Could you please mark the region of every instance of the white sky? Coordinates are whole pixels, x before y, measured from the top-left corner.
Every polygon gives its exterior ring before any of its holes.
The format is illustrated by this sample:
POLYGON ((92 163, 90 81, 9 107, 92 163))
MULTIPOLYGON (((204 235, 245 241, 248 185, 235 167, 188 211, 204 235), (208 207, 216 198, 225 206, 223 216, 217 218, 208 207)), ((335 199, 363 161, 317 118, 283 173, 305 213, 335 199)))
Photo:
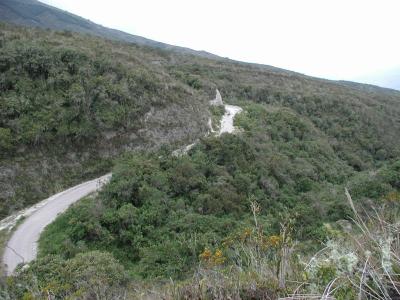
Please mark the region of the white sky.
POLYGON ((112 0, 40 0, 106 26, 167 43, 210 52, 221 56, 243 61, 266 64, 315 76, 333 79, 362 80, 373 74, 384 74, 386 70, 400 69, 400 0, 394 0, 207 0, 198 1, 188 0, 112 0))

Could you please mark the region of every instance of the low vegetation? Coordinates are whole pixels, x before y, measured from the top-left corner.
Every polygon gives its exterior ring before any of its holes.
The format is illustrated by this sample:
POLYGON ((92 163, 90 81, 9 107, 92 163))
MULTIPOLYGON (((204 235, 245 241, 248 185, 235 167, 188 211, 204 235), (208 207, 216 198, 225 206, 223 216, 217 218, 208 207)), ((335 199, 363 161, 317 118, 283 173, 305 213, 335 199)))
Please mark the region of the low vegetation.
MULTIPOLYGON (((400 165, 399 161, 393 161, 373 173, 355 171, 332 150, 316 128, 289 109, 275 109, 259 104, 248 104, 235 123, 243 129, 238 135, 225 134, 218 138, 214 137, 205 138, 185 156, 175 157, 167 147, 153 153, 139 152, 127 154, 116 163, 111 181, 97 197, 88 198, 75 205, 48 227, 41 238, 39 260, 12 280, 19 282, 28 274, 34 278, 42 278, 33 295, 41 295, 50 282, 46 276, 48 259, 64 266, 79 257, 98 251, 116 259, 125 269, 128 284, 123 288, 128 299, 155 292, 158 297, 190 299, 194 298, 227 299, 274 299, 292 294, 328 294, 340 299, 359 293, 355 286, 360 283, 359 266, 366 261, 349 261, 360 251, 354 248, 366 230, 350 224, 355 220, 362 225, 360 215, 354 216, 353 207, 368 203, 373 207, 386 206, 385 213, 379 220, 395 233, 397 229, 400 165), (344 192, 347 186, 356 204, 349 205, 344 192), (279 161, 279 168, 274 166, 274 161, 279 161)), ((51 289, 56 298, 77 293, 77 288, 67 280, 67 275, 59 274, 51 289), (68 283, 67 288, 56 291, 68 283)), ((379 273, 388 294, 396 292, 379 273)), ((375 269, 381 257, 376 248, 373 253, 375 269)), ((367 225, 381 231, 375 222, 367 225)), ((16 291, 21 294, 31 291, 26 288, 16 291)), ((87 287, 82 290, 88 295, 93 292, 87 287)), ((362 287, 367 292, 374 286, 362 287)))
POLYGON ((399 231, 398 227, 400 192, 392 192, 369 208, 372 214, 363 209, 357 210, 350 196, 346 190, 349 205, 353 210, 349 221, 325 224, 326 240, 322 249, 316 252, 304 252, 303 242, 294 239, 295 228, 291 218, 281 223, 279 233, 269 234, 264 230, 267 223, 262 220, 263 213, 259 204, 254 201, 249 203, 251 219, 248 225, 203 249, 198 256, 198 263, 193 274, 184 280, 164 280, 140 281, 133 279, 115 259, 108 252, 90 251, 76 255, 68 260, 56 255, 50 255, 40 258, 3 284, 2 296, 7 299, 215 299, 323 299, 395 299, 400 295, 399 274, 399 231))
POLYGON ((398 293, 398 216, 400 184, 400 142, 399 137, 400 94, 395 91, 321 80, 274 68, 191 56, 109 41, 77 34, 17 28, 1 25, 0 46, 0 177, 1 215, 6 215, 68 185, 113 170, 111 182, 98 194, 80 201, 48 227, 41 238, 39 259, 1 282, 1 297, 8 299, 141 299, 145 297, 187 299, 274 299, 295 294, 322 295, 343 299, 364 298, 389 299, 398 293), (217 86, 226 102, 239 105, 244 109, 235 119, 238 133, 204 137, 210 116, 216 122, 223 112, 207 105, 217 86), (173 156, 171 151, 201 137, 200 142, 185 155, 173 156))
POLYGON ((129 149, 158 147, 162 144, 181 144, 203 135, 207 129, 208 110, 205 96, 188 86, 164 74, 161 67, 149 61, 162 58, 153 50, 148 53, 140 47, 110 42, 99 39, 66 33, 57 33, 0 25, 0 200, 0 217, 4 217, 21 208, 34 203, 63 188, 111 171, 112 158, 129 149))
POLYGON ((0 196, 0 216, 5 216, 66 187, 108 172, 112 166, 112 159, 127 150, 155 149, 164 144, 178 146, 188 144, 207 133, 210 114, 207 101, 214 97, 215 87, 220 90, 225 101, 243 103, 254 102, 281 109, 289 109, 295 116, 299 116, 326 138, 326 142, 343 161, 356 171, 370 170, 381 166, 386 161, 399 157, 399 138, 400 92, 360 85, 322 80, 275 68, 223 60, 217 60, 106 40, 76 33, 33 29, 1 24, 0 29, 0 196))

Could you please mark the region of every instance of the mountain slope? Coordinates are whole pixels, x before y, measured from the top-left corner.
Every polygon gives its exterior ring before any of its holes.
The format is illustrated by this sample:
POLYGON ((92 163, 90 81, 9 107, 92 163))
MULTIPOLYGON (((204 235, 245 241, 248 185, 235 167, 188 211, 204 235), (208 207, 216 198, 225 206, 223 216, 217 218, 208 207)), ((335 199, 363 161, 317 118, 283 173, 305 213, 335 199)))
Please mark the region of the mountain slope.
POLYGON ((5 216, 11 211, 16 210, 45 198, 63 187, 79 183, 81 179, 89 179, 109 171, 111 159, 120 153, 130 149, 159 147, 163 144, 186 144, 205 134, 209 114, 206 102, 213 97, 214 91, 200 92, 168 75, 160 65, 154 62, 165 60, 156 50, 145 50, 138 46, 122 44, 75 34, 58 33, 16 28, 12 26, 0 26, 0 67, 1 71, 0 82, 0 196, 1 200, 0 215, 5 216))
POLYGON ((368 74, 357 78, 355 79, 359 82, 373 82, 378 85, 392 88, 398 90, 400 90, 400 68, 398 65, 397 67, 391 68, 384 71, 377 72, 372 74, 368 74))
MULTIPOLYGON (((207 124, 210 114, 207 103, 214 95, 215 88, 219 89, 227 102, 255 102, 272 107, 289 109, 296 117, 305 119, 341 161, 356 171, 371 170, 399 156, 400 106, 400 92, 371 86, 323 80, 271 67, 218 60, 103 39, 79 34, 2 25, 0 32, 0 180, 1 215, 5 216, 11 212, 38 201, 63 188, 97 176, 109 171, 114 157, 127 150, 154 149, 166 145, 176 146, 189 143, 207 132, 207 124)), ((281 139, 291 140, 298 134, 289 130, 294 117, 278 114, 279 131, 286 135, 281 139)), ((287 168, 288 161, 278 161, 277 168, 287 168)))
POLYGON ((192 54, 216 59, 220 57, 204 51, 197 51, 187 48, 175 46, 155 41, 145 38, 102 26, 70 13, 45 4, 35 0, 2 0, 0 3, 0 21, 9 22, 21 25, 32 26, 57 30, 64 30, 95 35, 109 39, 127 42, 167 50, 175 51, 181 53, 192 54))
MULTIPOLYGON (((301 255, 311 247, 318 248, 336 222, 350 217, 343 191, 348 188, 356 204, 398 202, 400 185, 400 92, 367 85, 318 79, 271 67, 208 58, 105 39, 89 35, 7 25, 0 27, 0 212, 3 217, 65 188, 113 170, 113 177, 102 193, 80 201, 48 227, 40 242, 39 259, 9 282, 10 300, 31 297, 42 298, 49 293, 58 298, 81 296, 93 297, 92 287, 101 287, 112 293, 112 283, 117 280, 116 290, 123 292, 128 277, 138 283, 141 279, 163 282, 188 278, 199 264, 199 254, 219 269, 229 255, 237 258, 229 243, 246 240, 253 234, 272 257, 277 257, 273 246, 280 246, 282 225, 292 228, 288 238, 299 241, 301 255), (203 138, 209 130, 209 118, 218 119, 222 112, 208 106, 218 87, 225 102, 244 108, 234 121, 239 133, 203 138), (170 151, 197 139, 201 140, 185 155, 176 157, 170 151), (257 230, 251 229, 257 214, 257 230), (47 287, 43 290, 34 290, 36 286, 47 287), (251 202, 254 214, 248 213, 251 202)), ((279 286, 268 279, 269 288, 275 289, 279 286)), ((267 260, 265 265, 274 266, 278 260, 267 260)))

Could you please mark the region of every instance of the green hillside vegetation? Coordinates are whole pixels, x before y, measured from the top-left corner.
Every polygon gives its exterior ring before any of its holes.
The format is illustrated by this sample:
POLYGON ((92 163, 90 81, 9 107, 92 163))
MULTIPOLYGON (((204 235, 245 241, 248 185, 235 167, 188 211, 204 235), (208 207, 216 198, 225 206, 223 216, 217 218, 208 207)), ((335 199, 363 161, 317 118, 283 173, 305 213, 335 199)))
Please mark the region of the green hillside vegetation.
POLYGON ((67 32, 44 31, 1 25, 0 61, 1 65, 0 118, 0 182, 1 216, 5 216, 66 187, 109 171, 114 157, 126 150, 156 148, 163 144, 182 145, 206 134, 209 115, 207 100, 212 99, 215 88, 219 88, 224 98, 231 102, 250 101, 288 108, 312 124, 340 159, 357 171, 379 167, 384 161, 399 157, 399 140, 396 136, 400 129, 400 93, 396 91, 317 79, 272 67, 209 59, 105 40, 67 32))
POLYGON ((375 185, 365 186, 366 176, 356 172, 342 161, 338 157, 323 137, 319 136, 315 128, 308 122, 288 109, 269 109, 261 104, 244 106, 245 112, 239 116, 236 123, 245 131, 238 135, 224 135, 219 138, 206 138, 186 156, 175 157, 163 152, 153 154, 133 153, 120 160, 114 170, 112 181, 97 198, 88 199, 77 205, 48 227, 41 240, 41 255, 56 254, 68 259, 80 252, 95 249, 110 251, 135 275, 145 278, 180 278, 191 273, 197 262, 197 256, 205 247, 212 246, 240 228, 248 227, 252 219, 249 213, 249 203, 256 200, 263 212, 261 216, 267 234, 279 234, 279 224, 286 219, 293 219, 294 238, 304 241, 311 240, 317 245, 325 239, 324 224, 348 218, 351 212, 344 198, 344 187, 348 186, 356 200, 365 200, 365 196, 377 200, 396 190, 396 183, 389 185, 390 180, 396 180, 397 173, 389 175, 395 177, 381 182, 374 178, 375 185))
MULTIPOLYGON (((140 298, 138 291, 159 290, 167 298, 262 299, 261 295, 268 295, 273 299, 297 289, 290 281, 311 283, 304 291, 323 293, 326 286, 342 271, 332 257, 330 266, 318 265, 312 274, 304 269, 303 262, 335 238, 336 245, 343 245, 341 224, 349 224, 355 214, 344 193, 347 187, 357 207, 383 207, 390 231, 397 232, 400 179, 400 92, 313 78, 271 67, 210 59, 115 42, 78 34, 17 28, 1 24, 0 55, 0 179, 1 216, 31 204, 64 187, 112 170, 114 176, 102 192, 80 201, 48 227, 41 237, 39 259, 1 285, 9 299, 26 299, 52 296, 56 299, 73 298, 117 298, 123 295, 140 298), (208 119, 218 120, 222 111, 209 108, 207 101, 213 97, 215 88, 219 89, 225 101, 242 107, 244 111, 235 118, 238 133, 206 137, 208 119), (201 141, 186 155, 175 157, 171 151, 196 139, 201 141), (283 261, 288 261, 286 272, 280 267, 283 261)), ((337 292, 338 300, 358 292, 346 283, 337 292)), ((362 235, 355 224, 353 236, 362 235)), ((374 256, 379 262, 380 252, 375 249, 374 256)), ((361 217, 368 217, 368 210, 361 211, 361 217)), ((383 286, 388 287, 388 277, 383 278, 383 286)), ((395 263, 390 275, 397 274, 395 263)), ((387 288, 389 297, 394 288, 387 288)))
MULTIPOLYGON (((103 293, 114 293, 115 289, 130 292, 132 298, 140 297, 138 291, 147 292, 144 281, 157 286, 161 296, 174 298, 195 297, 215 299, 224 299, 220 295, 239 295, 243 299, 252 299, 254 293, 271 297, 292 292, 297 287, 289 281, 307 280, 313 285, 302 290, 321 293, 336 276, 344 276, 344 282, 335 294, 340 300, 358 292, 347 280, 345 269, 353 252, 352 248, 340 248, 342 259, 335 256, 336 247, 345 241, 346 231, 342 232, 340 224, 349 224, 353 215, 344 195, 344 186, 348 187, 357 206, 382 207, 388 221, 397 227, 400 196, 400 161, 394 162, 374 173, 366 172, 335 174, 343 165, 330 151, 319 153, 318 146, 311 147, 311 151, 304 151, 302 164, 276 174, 273 167, 263 161, 275 160, 275 154, 268 154, 267 142, 253 147, 250 143, 254 131, 246 131, 238 136, 225 134, 220 138, 208 138, 189 152, 188 156, 177 157, 169 155, 167 149, 154 153, 131 153, 116 163, 112 180, 98 196, 88 198, 75 205, 48 227, 41 238, 39 259, 29 268, 16 277, 9 288, 16 295, 27 293, 31 284, 37 279, 42 290, 50 289, 59 298, 84 291, 88 295, 105 282, 109 283, 103 293), (314 159, 321 155, 329 162, 320 177, 310 178, 299 170, 314 168, 314 159), (287 260, 291 270, 284 276, 289 282, 281 288, 279 279, 281 251, 285 247, 291 250, 287 260), (323 244, 328 245, 325 255, 312 269, 304 269, 307 261, 313 252, 317 252, 323 244), (68 267, 90 256, 100 257, 87 270, 68 267), (103 273, 109 264, 124 266, 124 273, 103 273), (94 276, 93 282, 85 284, 86 276, 94 276), (166 284, 171 278, 174 283, 172 287, 166 284), (331 238, 337 239, 336 244, 332 244, 331 238), (328 258, 330 265, 324 264, 328 258)), ((303 138, 293 138, 292 143, 300 145, 313 144, 304 134, 303 138)), ((281 147, 288 142, 273 138, 269 147, 281 147)), ((270 115, 261 105, 250 105, 247 109, 253 108, 270 115)), ((241 116, 237 123, 247 124, 247 116, 241 116)), ((297 118, 295 129, 304 124, 297 118)), ((289 157, 281 154, 279 158, 291 161, 289 157)), ((363 216, 368 212, 361 210, 363 216)), ((38 289, 36 295, 43 293, 38 289)))
POLYGON ((162 143, 180 144, 204 135, 207 129, 207 115, 206 96, 165 74, 164 70, 150 61, 159 58, 157 51, 76 35, 12 28, 2 24, 1 30, 0 65, 0 163, 1 169, 0 216, 7 216, 10 212, 36 202, 64 187, 109 172, 112 158, 126 149, 158 147, 162 143))

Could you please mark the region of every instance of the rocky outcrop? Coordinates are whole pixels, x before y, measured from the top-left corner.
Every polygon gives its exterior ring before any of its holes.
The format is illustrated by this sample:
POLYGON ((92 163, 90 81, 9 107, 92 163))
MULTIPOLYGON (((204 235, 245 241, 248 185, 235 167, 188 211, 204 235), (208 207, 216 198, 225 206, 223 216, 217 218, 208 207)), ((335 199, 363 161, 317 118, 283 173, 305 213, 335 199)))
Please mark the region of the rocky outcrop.
POLYGON ((214 99, 210 101, 210 105, 215 106, 222 106, 223 104, 222 97, 218 89, 216 89, 216 94, 215 99, 214 99))

